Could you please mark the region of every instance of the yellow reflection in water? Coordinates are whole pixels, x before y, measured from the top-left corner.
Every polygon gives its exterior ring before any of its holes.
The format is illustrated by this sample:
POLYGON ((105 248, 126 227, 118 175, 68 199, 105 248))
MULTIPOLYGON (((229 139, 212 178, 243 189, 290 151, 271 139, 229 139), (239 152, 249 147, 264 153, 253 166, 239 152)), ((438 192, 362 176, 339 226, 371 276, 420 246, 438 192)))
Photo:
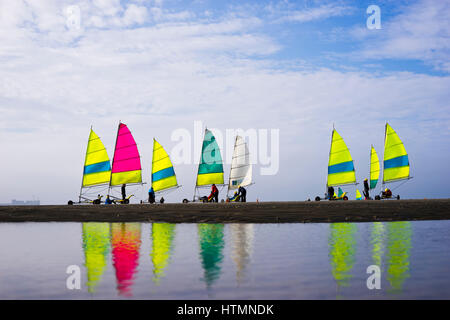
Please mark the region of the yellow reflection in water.
POLYGON ((82 223, 82 228, 83 248, 85 256, 85 266, 87 270, 87 282, 88 292, 93 293, 104 272, 107 265, 107 258, 110 248, 110 227, 109 223, 97 223, 91 222, 89 223, 82 223))
POLYGON ((167 266, 169 264, 171 251, 172 251, 173 241, 175 233, 175 224, 163 223, 153 223, 151 235, 152 239, 152 251, 150 255, 153 265, 153 280, 157 285, 161 277, 164 276, 164 270, 167 266))
POLYGON ((111 232, 112 254, 119 294, 127 296, 132 296, 131 287, 133 282, 133 278, 139 263, 139 253, 141 241, 141 223, 111 223, 111 232))
POLYGON ((355 260, 354 256, 356 251, 356 242, 355 237, 357 229, 356 225, 351 223, 332 223, 330 226, 331 233, 329 239, 330 257, 330 261, 332 269, 332 274, 336 281, 338 286, 345 287, 349 285, 349 280, 352 276, 351 273, 355 260))
POLYGON ((214 281, 219 278, 221 270, 221 264, 223 257, 222 251, 224 247, 224 224, 198 224, 198 230, 200 249, 200 256, 204 272, 204 280, 208 287, 212 285, 214 281))
POLYGON ((404 281, 409 277, 410 259, 411 239, 412 231, 410 222, 391 222, 387 224, 387 278, 391 286, 393 292, 397 292, 401 291, 404 281))
POLYGON ((374 222, 372 225, 371 239, 372 251, 372 258, 373 264, 379 266, 381 271, 382 270, 382 266, 383 260, 384 250, 385 244, 384 246, 385 238, 384 240, 385 234, 385 227, 383 223, 381 222, 374 222))

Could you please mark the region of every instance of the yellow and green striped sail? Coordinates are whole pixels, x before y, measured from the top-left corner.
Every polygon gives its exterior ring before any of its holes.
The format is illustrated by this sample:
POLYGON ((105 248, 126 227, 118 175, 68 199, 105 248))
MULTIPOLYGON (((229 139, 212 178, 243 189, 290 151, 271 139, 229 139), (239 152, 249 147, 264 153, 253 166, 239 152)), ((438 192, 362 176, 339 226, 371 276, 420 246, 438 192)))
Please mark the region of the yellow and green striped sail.
POLYGON ((82 187, 86 187, 104 184, 108 184, 110 180, 111 172, 111 167, 109 158, 106 149, 97 134, 91 129, 87 148, 84 166, 82 187))
POLYGON ((152 251, 150 255, 153 265, 153 280, 155 283, 159 283, 159 281, 164 275, 164 271, 168 265, 170 260, 170 256, 172 251, 173 246, 173 242, 175 234, 175 224, 163 223, 153 223, 151 237, 152 235, 152 251))
POLYGON ((350 152, 342 138, 335 129, 333 129, 328 168, 327 186, 333 186, 349 184, 356 183, 355 171, 353 161, 350 152))
POLYGON ((383 165, 384 169, 383 174, 383 183, 404 179, 408 179, 410 175, 410 167, 408 155, 402 142, 395 131, 394 131, 390 125, 386 123, 385 134, 385 143, 383 165))
POLYGON ((371 147, 370 166, 370 176, 369 185, 370 189, 374 189, 376 186, 379 178, 380 172, 380 164, 378 156, 373 146, 371 147))
POLYGON ((212 132, 205 128, 205 133, 202 148, 202 153, 199 166, 198 171, 196 186, 201 186, 215 184, 224 184, 224 173, 223 168, 222 159, 219 147, 212 132))
POLYGON ((153 149, 152 168, 152 187, 155 192, 178 186, 176 177, 173 166, 169 157, 169 156, 160 144, 154 139, 153 149))

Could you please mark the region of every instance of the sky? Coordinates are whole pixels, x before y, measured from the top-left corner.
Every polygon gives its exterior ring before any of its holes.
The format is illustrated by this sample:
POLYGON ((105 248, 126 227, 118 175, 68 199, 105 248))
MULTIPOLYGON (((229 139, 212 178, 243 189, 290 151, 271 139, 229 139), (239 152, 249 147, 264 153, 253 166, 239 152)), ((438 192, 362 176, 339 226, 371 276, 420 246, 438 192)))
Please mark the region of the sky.
MULTIPOLYGON (((165 196, 167 201, 178 202, 193 195, 199 155, 193 146, 201 142, 202 133, 195 130, 199 123, 225 136, 226 130, 240 129, 258 132, 257 154, 267 154, 268 158, 257 156, 253 171, 254 185, 248 188, 247 200, 270 201, 305 200, 325 193, 331 133, 333 125, 344 139, 352 154, 359 184, 368 176, 370 148, 372 144, 382 158, 385 121, 394 128, 404 143, 410 159, 412 179, 395 190, 403 198, 449 198, 450 126, 450 1, 339 1, 280 1, 138 0, 132 1, 104 0, 58 1, 0 0, 0 145, 2 149, 0 203, 21 200, 39 199, 42 204, 62 204, 78 198, 90 126, 99 135, 112 158, 118 123, 122 121, 131 129, 140 150, 144 181, 150 183, 153 138, 157 139, 170 154, 177 147, 176 132, 189 132, 193 142, 189 163, 177 163, 175 169, 181 188, 165 196), (370 4, 380 7, 381 29, 368 28, 367 21, 373 13, 366 13, 370 4), (278 162, 271 174, 262 174, 265 168, 278 162)), ((229 174, 231 153, 224 150, 226 180, 229 174)), ((136 193, 135 201, 146 195, 148 184, 141 189, 129 190, 136 193)), ((350 199, 354 198, 355 187, 349 187, 350 199)))

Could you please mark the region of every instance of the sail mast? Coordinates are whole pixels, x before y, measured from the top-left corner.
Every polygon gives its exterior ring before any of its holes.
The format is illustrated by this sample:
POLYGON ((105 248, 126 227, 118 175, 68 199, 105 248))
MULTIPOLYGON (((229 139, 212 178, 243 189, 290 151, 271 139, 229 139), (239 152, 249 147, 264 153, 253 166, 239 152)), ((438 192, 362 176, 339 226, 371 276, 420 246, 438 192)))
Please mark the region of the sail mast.
MULTIPOLYGON (((230 173, 228 186, 227 191, 227 198, 230 190, 231 180, 231 175, 233 167, 232 168, 233 163, 233 159, 232 157, 232 164, 230 168, 230 173)), ((235 155, 235 153, 238 137, 238 135, 236 135, 235 141, 234 148, 232 156, 233 158, 235 155)))
MULTIPOLYGON (((84 165, 83 167, 82 179, 81 184, 79 198, 79 202, 81 202, 81 198, 83 186, 84 176, 84 165)), ((86 148, 85 161, 86 162, 87 153, 90 139, 90 134, 89 134, 87 146, 86 148)), ((91 132, 92 130, 92 126, 91 124, 90 131, 91 132)))
MULTIPOLYGON (((112 162, 112 164, 114 164, 115 154, 115 149, 116 151, 118 137, 121 121, 120 119, 119 122, 117 132, 115 144, 113 157, 112 162)), ((111 186, 112 175, 112 171, 114 170, 111 170, 110 180, 109 182, 108 194, 109 196, 111 190, 112 184, 111 186)))
POLYGON ((205 128, 204 135, 202 141, 202 145, 200 157, 198 167, 196 178, 196 184, 195 182, 194 192, 193 201, 195 201, 195 196, 197 192, 197 187, 198 177, 200 165, 202 163, 203 153, 203 141, 204 141, 207 129, 206 125, 205 128))

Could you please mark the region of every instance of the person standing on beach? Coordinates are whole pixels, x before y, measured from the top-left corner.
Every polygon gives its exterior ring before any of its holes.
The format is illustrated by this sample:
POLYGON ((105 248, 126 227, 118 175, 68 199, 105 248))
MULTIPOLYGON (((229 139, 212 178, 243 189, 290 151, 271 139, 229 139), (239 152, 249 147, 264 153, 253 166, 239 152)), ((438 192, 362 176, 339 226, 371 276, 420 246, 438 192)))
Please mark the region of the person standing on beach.
POLYGON ((152 186, 149 190, 148 194, 149 196, 148 200, 150 204, 156 203, 155 202, 155 194, 152 186))
POLYGON ((242 202, 246 202, 246 189, 244 187, 240 186, 239 185, 238 194, 240 197, 240 201, 242 202))
POLYGON ((369 195, 369 191, 370 189, 368 184, 368 180, 367 177, 364 181, 364 189, 363 193, 366 200, 369 200, 370 199, 369 195))
POLYGON ((334 188, 331 186, 329 186, 328 189, 328 198, 329 200, 333 200, 334 196, 334 188))
POLYGON ((214 200, 212 201, 217 202, 218 202, 218 198, 219 192, 215 184, 212 184, 211 194, 214 200))
POLYGON ((121 188, 122 198, 122 200, 125 200, 126 196, 126 184, 123 184, 121 188))

